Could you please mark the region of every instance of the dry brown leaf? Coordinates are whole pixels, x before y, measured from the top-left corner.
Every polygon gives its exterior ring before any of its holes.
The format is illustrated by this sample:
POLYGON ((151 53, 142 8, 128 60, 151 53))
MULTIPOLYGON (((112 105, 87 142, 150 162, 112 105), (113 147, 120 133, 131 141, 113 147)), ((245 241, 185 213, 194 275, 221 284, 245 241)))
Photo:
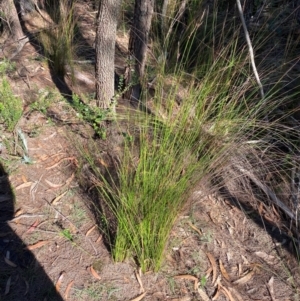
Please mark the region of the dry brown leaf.
POLYGON ((230 262, 232 258, 232 254, 229 252, 226 253, 226 254, 228 262, 230 262))
POLYGON ((216 261, 214 257, 211 253, 206 253, 207 256, 212 266, 213 271, 213 275, 212 284, 214 285, 215 282, 217 277, 217 266, 216 261))
POLYGON ((57 184, 53 183, 46 179, 45 180, 45 181, 50 187, 55 188, 59 188, 63 186, 65 184, 57 184))
POLYGON ((70 290, 74 283, 74 280, 72 280, 68 285, 65 291, 65 292, 64 296, 66 300, 68 299, 70 290))
POLYGON ((29 187, 34 183, 32 182, 26 182, 24 183, 23 183, 16 187, 15 190, 19 190, 23 188, 29 187))
POLYGON ((261 217, 263 214, 264 208, 262 203, 261 201, 258 207, 258 212, 261 217))
POLYGON ((140 286, 140 293, 144 293, 145 292, 141 278, 140 274, 142 274, 137 271, 135 271, 135 274, 138 282, 140 286))
POLYGON ((69 228, 71 233, 73 234, 77 234, 78 232, 78 228, 76 227, 77 226, 72 223, 70 223, 70 227, 69 228))
POLYGON ((223 276, 227 281, 231 281, 230 278, 230 277, 227 272, 221 260, 219 260, 219 264, 220 270, 223 276))
POLYGON ((69 185, 71 183, 75 176, 75 173, 73 173, 66 181, 65 185, 69 185))
POLYGON ((50 157, 48 155, 44 154, 40 155, 38 157, 39 160, 36 162, 42 162, 48 159, 50 157))
POLYGON ((234 288, 230 287, 228 289, 234 296, 235 294, 235 298, 236 297, 238 301, 244 301, 242 297, 234 288))
POLYGON ((177 266, 177 262, 171 254, 166 254, 165 257, 166 260, 174 266, 177 266))
POLYGON ((243 262, 245 265, 249 265, 250 264, 248 260, 245 256, 241 255, 241 256, 243 260, 243 262))
POLYGON ((205 273, 205 278, 208 279, 210 275, 211 274, 213 269, 211 268, 213 267, 209 267, 209 268, 205 273))
POLYGON ((143 299, 145 297, 146 293, 145 291, 144 293, 137 297, 129 301, 139 301, 143 299))
POLYGON ((221 288, 227 298, 231 301, 236 301, 233 297, 230 291, 228 290, 227 289, 227 288, 221 285, 221 288))
POLYGON ((4 295, 6 295, 10 292, 11 280, 11 276, 10 276, 7 281, 6 284, 4 295))
POLYGON ((5 263, 11 266, 12 267, 17 267, 17 265, 8 258, 6 256, 4 259, 5 263))
POLYGON ((242 274, 242 264, 239 263, 238 266, 238 276, 241 276, 242 274))
POLYGON ((53 205, 56 205, 61 198, 68 192, 66 190, 65 192, 53 199, 54 200, 50 203, 53 205))
POLYGON ((270 222, 272 225, 276 225, 276 221, 274 220, 273 216, 267 215, 269 214, 264 214, 263 217, 266 221, 270 222))
POLYGON ((221 280, 222 278, 221 274, 219 274, 215 282, 214 287, 215 287, 219 284, 221 284, 221 280))
POLYGON ((217 289, 213 297, 212 298, 213 301, 218 299, 220 294, 221 288, 219 284, 217 285, 217 289))
MULTIPOLYGON (((57 132, 53 132, 52 134, 42 139, 45 141, 46 141, 52 138, 57 135, 57 132)), ((43 15, 41 14, 43 18, 47 18, 43 16, 44 14, 43 15)))
POLYGON ((98 243, 102 240, 103 236, 103 235, 100 234, 96 241, 96 243, 98 243))
POLYGON ((188 222, 188 225, 194 230, 201 236, 202 236, 202 232, 196 227, 192 224, 192 223, 188 222))
POLYGON ((74 157, 68 157, 60 159, 59 161, 52 165, 47 167, 46 170, 48 170, 52 169, 56 167, 62 162, 66 160, 75 160, 77 159, 73 156, 74 157))
POLYGON ((23 212, 23 209, 19 209, 15 212, 14 217, 18 217, 19 215, 23 214, 24 210, 23 212))
POLYGON ((40 241, 32 245, 27 246, 26 249, 31 250, 33 250, 41 247, 48 243, 50 241, 40 241))
POLYGON ((275 295, 274 292, 274 285, 273 287, 274 281, 274 277, 272 276, 267 284, 268 289, 271 297, 272 301, 276 301, 275 295))
POLYGON ((261 251, 257 251, 256 253, 255 251, 255 255, 261 258, 269 264, 274 264, 274 261, 275 257, 271 255, 269 255, 266 253, 261 251))
POLYGON ((89 235, 96 227, 96 225, 93 226, 87 231, 85 236, 88 237, 86 236, 90 236, 89 235))
POLYGON ((204 291, 200 288, 198 288, 198 292, 203 301, 210 301, 210 299, 205 292, 206 291, 204 291))
POLYGON ((27 178, 23 175, 21 176, 23 183, 24 183, 28 182, 27 178))
POLYGON ((248 282, 253 276, 255 272, 253 269, 252 271, 251 271, 244 276, 237 280, 233 282, 233 284, 240 285, 242 285, 248 282))
POLYGON ((105 167, 109 167, 109 163, 108 165, 102 158, 99 158, 98 160, 100 164, 104 166, 105 167))
POLYGON ((281 217, 276 209, 272 203, 272 209, 274 213, 278 219, 281 219, 281 217))
POLYGON ((37 227, 39 223, 39 220, 36 220, 25 233, 26 234, 27 234, 35 230, 37 227))
POLYGON ((196 290, 198 286, 198 282, 199 282, 198 278, 194 276, 186 274, 182 275, 178 275, 173 277, 176 279, 183 279, 190 280, 194 281, 194 289, 196 290))
POLYGON ((93 277, 99 280, 101 280, 101 278, 98 274, 91 265, 89 269, 89 270, 93 277))
POLYGON ((65 275, 65 272, 61 272, 61 273, 56 283, 55 288, 58 293, 60 290, 60 289, 64 275, 65 275))

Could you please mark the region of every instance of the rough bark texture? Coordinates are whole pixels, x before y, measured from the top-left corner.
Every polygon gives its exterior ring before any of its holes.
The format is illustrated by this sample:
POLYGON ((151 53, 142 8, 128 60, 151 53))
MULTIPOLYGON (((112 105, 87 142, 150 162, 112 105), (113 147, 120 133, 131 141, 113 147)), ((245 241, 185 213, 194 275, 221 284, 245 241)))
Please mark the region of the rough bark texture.
POLYGON ((140 96, 142 88, 142 84, 147 55, 147 50, 149 34, 153 13, 154 0, 135 0, 134 18, 133 23, 130 34, 129 49, 130 54, 135 61, 135 72, 137 83, 132 88, 130 99, 132 103, 138 103, 140 96))
POLYGON ((115 46, 117 23, 121 1, 119 0, 102 0, 99 4, 97 19, 96 38, 96 43, 95 47, 96 51, 96 93, 97 105, 105 109, 109 108, 112 99, 114 95, 114 68, 115 46))
POLYGON ((35 2, 32 0, 19 0, 20 10, 21 15, 23 16, 28 13, 31 13, 34 9, 35 11, 35 2))
POLYGON ((6 31, 5 36, 5 41, 1 49, 2 51, 1 56, 3 55, 10 59, 14 58, 22 49, 27 42, 28 42, 28 38, 25 37, 18 17, 18 13, 15 5, 13 0, 0 0, 0 15, 2 22, 4 25, 4 30, 6 31))
POLYGON ((24 36, 24 34, 19 20, 17 11, 13 0, 0 0, 0 10, 1 14, 0 17, 1 17, 8 28, 10 32, 10 34, 14 40, 17 40, 24 36))

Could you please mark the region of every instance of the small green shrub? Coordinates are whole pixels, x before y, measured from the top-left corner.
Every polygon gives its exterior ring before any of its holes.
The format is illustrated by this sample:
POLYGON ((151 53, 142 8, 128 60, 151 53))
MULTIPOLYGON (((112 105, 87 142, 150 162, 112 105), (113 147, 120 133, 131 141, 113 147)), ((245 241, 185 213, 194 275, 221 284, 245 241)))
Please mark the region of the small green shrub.
POLYGON ((93 107, 86 104, 82 101, 78 95, 74 94, 72 96, 73 106, 76 111, 77 111, 78 117, 89 123, 93 128, 96 134, 97 135, 102 139, 106 139, 106 133, 105 129, 102 125, 102 122, 109 118, 110 114, 111 116, 112 110, 110 109, 104 110, 98 107, 93 107))
POLYGON ((10 60, 5 59, 0 62, 0 75, 3 75, 8 72, 15 70, 15 63, 8 61, 10 60))
POLYGON ((49 108, 52 104, 56 103, 61 100, 61 95, 55 91, 54 90, 44 89, 39 89, 38 91, 38 95, 37 100, 31 103, 30 106, 31 110, 36 111, 38 111, 46 115, 49 108))
POLYGON ((5 124, 6 127, 8 131, 13 131, 15 127, 22 115, 22 100, 14 95, 9 83, 5 76, 0 84, 0 121, 5 124))

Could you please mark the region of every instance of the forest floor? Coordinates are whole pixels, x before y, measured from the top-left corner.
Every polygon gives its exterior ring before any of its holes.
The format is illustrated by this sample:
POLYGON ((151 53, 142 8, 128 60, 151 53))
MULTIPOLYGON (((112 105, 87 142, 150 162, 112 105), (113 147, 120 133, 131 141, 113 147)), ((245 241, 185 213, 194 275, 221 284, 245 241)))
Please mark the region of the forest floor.
MULTIPOLYGON (((0 126, 0 142, 11 141, 11 146, 16 147, 18 155, 13 157, 8 146, 2 148, 1 156, 6 163, 7 178, 9 182, 6 187, 6 175, 2 172, 0 186, 1 225, 0 242, 0 300, 12 301, 61 300, 118 300, 122 301, 137 300, 172 300, 183 301, 202 300, 231 301, 236 300, 295 301, 300 299, 300 275, 299 258, 292 253, 293 241, 277 228, 281 228, 279 215, 274 207, 271 211, 262 206, 259 213, 247 210, 227 199, 208 192, 201 186, 191 192, 187 207, 180 213, 171 233, 165 253, 165 259, 160 271, 141 274, 135 263, 129 260, 122 263, 114 263, 106 246, 90 206, 89 188, 82 184, 80 175, 82 168, 78 146, 85 148, 95 131, 80 118, 72 106, 62 95, 64 89, 78 93, 94 93, 94 85, 78 81, 75 87, 67 77, 61 86, 54 80, 47 64, 35 46, 28 42, 20 54, 13 60, 16 65, 14 73, 9 74, 10 82, 15 94, 24 100, 24 113, 17 127, 25 134, 31 164, 22 163, 21 142, 17 133, 8 133, 0 126), (263 226, 266 219, 273 227, 263 226)), ((77 4, 79 18, 81 35, 92 50, 94 38, 94 13, 79 13, 90 11, 86 4, 77 4)), ((118 139, 120 128, 114 129, 112 124, 107 132, 107 140, 101 141, 98 137, 99 154, 119 150, 118 139)), ((92 82, 94 76, 93 65, 77 66, 92 82)), ((118 42, 121 47, 126 47, 126 36, 119 32, 118 42)), ((120 55, 115 58, 118 65, 125 64, 120 55)), ((116 110, 122 110, 121 104, 116 110)))

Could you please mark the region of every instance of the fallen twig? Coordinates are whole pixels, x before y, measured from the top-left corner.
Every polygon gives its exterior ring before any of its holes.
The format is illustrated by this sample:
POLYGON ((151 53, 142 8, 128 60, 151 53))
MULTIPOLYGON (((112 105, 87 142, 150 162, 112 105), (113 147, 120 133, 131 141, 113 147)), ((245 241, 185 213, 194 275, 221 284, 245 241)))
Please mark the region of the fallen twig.
POLYGON ((243 12, 240 0, 236 0, 238 8, 238 9, 242 23, 243 28, 248 46, 249 50, 250 58, 252 66, 253 71, 258 85, 260 90, 261 97, 263 100, 265 96, 263 87, 258 73, 257 70, 254 57, 254 53, 251 41, 247 27, 243 14, 243 12))

